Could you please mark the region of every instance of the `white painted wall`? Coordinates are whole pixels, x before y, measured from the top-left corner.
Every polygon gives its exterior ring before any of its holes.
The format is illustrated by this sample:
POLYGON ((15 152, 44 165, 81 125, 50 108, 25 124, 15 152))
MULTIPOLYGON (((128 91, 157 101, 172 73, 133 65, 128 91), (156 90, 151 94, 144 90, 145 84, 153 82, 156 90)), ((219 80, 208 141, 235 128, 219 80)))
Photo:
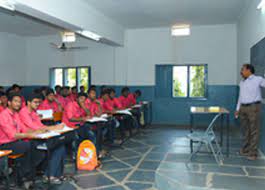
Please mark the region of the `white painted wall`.
POLYGON ((209 65, 209 84, 214 85, 232 85, 237 83, 237 38, 236 25, 217 25, 215 26, 194 26, 192 29, 192 35, 188 37, 176 38, 171 37, 169 28, 159 28, 130 30, 126 31, 125 46, 117 48, 97 43, 92 41, 79 38, 78 42, 73 45, 79 45, 88 46, 88 50, 68 52, 61 52, 53 48, 48 44, 51 42, 60 43, 60 36, 26 37, 9 36, 8 33, 2 36, 3 41, 0 45, 2 49, 0 52, 5 58, 0 61, 7 69, 4 71, 0 70, 1 83, 9 84, 15 82, 27 85, 45 85, 49 84, 49 68, 53 67, 68 66, 92 66, 92 83, 98 85, 106 84, 109 85, 155 85, 155 64, 174 64, 205 63, 209 65), (10 64, 6 64, 7 60, 12 60, 10 64), (13 56, 14 52, 17 56, 13 56))
POLYGON ((11 34, 5 33, 0 33, 0 85, 3 86, 7 86, 14 83, 24 84, 26 73, 26 69, 25 65, 26 61, 26 52, 25 48, 26 42, 24 38, 22 37, 11 34))
POLYGON ((49 44, 50 42, 54 42, 59 44, 60 40, 59 36, 45 36, 41 37, 37 37, 27 38, 26 44, 27 54, 27 62, 26 67, 28 72, 25 83, 28 85, 45 85, 49 84, 49 68, 56 67, 79 66, 92 66, 92 84, 114 84, 114 49, 113 47, 101 44, 88 40, 83 39, 72 45, 77 46, 86 46, 89 48, 86 50, 70 51, 62 52, 56 49, 52 48, 49 44))
POLYGON ((132 30, 128 30, 127 33, 125 43, 125 48, 116 48, 116 78, 115 83, 121 85, 155 85, 155 64, 193 64, 199 63, 208 64, 209 72, 209 84, 214 85, 233 85, 237 83, 237 34, 236 25, 215 25, 213 26, 196 26, 192 27, 192 36, 175 38, 171 36, 169 28, 140 29, 132 30))
MULTIPOLYGON (((257 5, 259 4, 260 0, 253 0, 247 2, 246 7, 243 12, 238 23, 238 71, 242 65, 242 64, 246 63, 250 63, 250 48, 258 42, 265 37, 265 10, 261 11, 262 10, 257 10, 257 5)), ((240 79, 240 77, 238 74, 238 79, 240 79)))

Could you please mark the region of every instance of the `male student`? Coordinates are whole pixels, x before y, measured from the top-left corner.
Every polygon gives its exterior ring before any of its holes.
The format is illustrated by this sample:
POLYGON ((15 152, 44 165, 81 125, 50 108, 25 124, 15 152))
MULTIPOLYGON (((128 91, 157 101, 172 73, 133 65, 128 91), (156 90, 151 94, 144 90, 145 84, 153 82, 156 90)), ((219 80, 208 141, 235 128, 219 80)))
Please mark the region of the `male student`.
POLYGON ((90 88, 88 92, 88 97, 86 101, 86 105, 90 112, 91 116, 97 116, 97 117, 102 115, 103 111, 102 113, 102 106, 100 102, 96 97, 97 97, 96 90, 92 88, 90 88))
POLYGON ((3 86, 0 86, 0 92, 5 92, 5 90, 3 86))
POLYGON ((54 91, 53 90, 49 88, 46 92, 46 96, 44 101, 42 102, 38 108, 38 110, 50 110, 50 109, 54 111, 52 112, 62 112, 63 109, 61 104, 55 97, 54 91))
POLYGON ((62 87, 60 85, 56 85, 54 89, 55 89, 55 97, 58 99, 61 95, 61 91, 62 87))
POLYGON ((128 87, 123 87, 121 91, 121 97, 120 95, 119 99, 121 103, 123 108, 130 108, 132 105, 131 98, 129 97, 130 91, 128 87))
POLYGON ((5 110, 0 113, 0 150, 13 150, 12 154, 23 154, 23 156, 17 161, 20 162, 18 170, 18 179, 29 176, 33 165, 33 168, 37 167, 43 158, 41 154, 35 148, 30 141, 23 141, 23 139, 31 139, 37 134, 33 132, 27 132, 27 130, 23 123, 20 119, 19 115, 19 111, 22 103, 21 99, 21 95, 16 93, 12 93, 8 95, 8 106, 5 110))
MULTIPOLYGON (((30 132, 40 132, 40 133, 48 131, 52 131, 58 129, 62 129, 64 125, 65 124, 62 124, 54 126, 47 126, 43 125, 40 119, 40 118, 36 112, 41 100, 41 96, 37 94, 32 94, 28 97, 27 102, 27 106, 26 106, 20 110, 19 115, 21 121, 24 125, 25 126, 27 131, 30 132)), ((57 184, 61 184, 60 178, 63 174, 64 160, 65 153, 65 149, 64 145, 61 145, 52 150, 50 161, 50 179, 51 183, 57 184)), ((45 174, 47 179, 48 173, 48 168, 46 168, 45 174)))
MULTIPOLYGON (((22 87, 17 84, 13 84, 11 88, 12 88, 13 92, 21 94, 22 87)), ((21 95, 22 105, 23 108, 26 104, 25 98, 21 95)))
POLYGON ((119 98, 116 97, 116 92, 112 87, 109 92, 110 93, 109 96, 112 106, 117 110, 119 110, 123 109, 123 107, 119 99, 119 98))
POLYGON ((133 105, 137 104, 137 100, 141 95, 142 94, 140 90, 136 90, 134 93, 130 93, 128 96, 132 105, 133 105))
POLYGON ((79 138, 79 142, 81 142, 83 140, 88 139, 94 142, 95 144, 95 137, 94 133, 90 130, 91 128, 91 126, 85 122, 91 117, 89 114, 89 112, 85 105, 85 101, 87 96, 85 93, 78 93, 78 95, 76 101, 73 101, 68 104, 63 113, 63 116, 62 120, 67 126, 72 127, 78 126, 80 127, 78 132, 79 138))
POLYGON ((63 87, 61 88, 61 92, 60 96, 58 96, 57 100, 59 101, 62 106, 63 109, 65 109, 68 103, 72 102, 70 101, 74 101, 77 99, 73 100, 71 99, 70 96, 70 92, 69 87, 63 87))
POLYGON ((1 92, 0 90, 0 114, 5 108, 6 110, 7 106, 8 100, 5 92, 1 92))
POLYGON ((85 93, 85 88, 82 84, 82 86, 80 86, 80 91, 81 93, 85 93))
POLYGON ((77 87, 75 86, 71 88, 71 92, 70 95, 69 95, 71 100, 74 101, 76 100, 78 92, 77 91, 77 87))

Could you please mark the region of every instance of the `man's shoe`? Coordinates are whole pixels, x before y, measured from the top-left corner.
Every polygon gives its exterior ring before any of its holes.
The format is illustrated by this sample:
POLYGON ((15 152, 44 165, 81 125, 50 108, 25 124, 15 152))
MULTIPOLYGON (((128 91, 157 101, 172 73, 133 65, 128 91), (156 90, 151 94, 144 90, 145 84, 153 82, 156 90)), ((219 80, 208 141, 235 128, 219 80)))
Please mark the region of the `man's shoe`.
POLYGON ((249 156, 246 158, 250 161, 254 161, 257 160, 257 156, 255 155, 253 156, 249 156))
POLYGON ((249 153, 248 152, 243 150, 244 149, 240 149, 239 154, 239 155, 244 156, 249 156, 249 153))

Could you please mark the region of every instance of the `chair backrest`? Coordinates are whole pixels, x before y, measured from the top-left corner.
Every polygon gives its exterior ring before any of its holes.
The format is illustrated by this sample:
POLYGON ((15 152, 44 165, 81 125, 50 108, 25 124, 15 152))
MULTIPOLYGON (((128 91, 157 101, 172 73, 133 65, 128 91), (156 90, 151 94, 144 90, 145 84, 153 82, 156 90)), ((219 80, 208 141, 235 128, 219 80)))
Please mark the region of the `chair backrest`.
POLYGON ((208 134, 213 132, 213 127, 216 125, 214 125, 216 121, 222 114, 220 113, 218 114, 213 118, 206 131, 205 130, 205 134, 208 134))

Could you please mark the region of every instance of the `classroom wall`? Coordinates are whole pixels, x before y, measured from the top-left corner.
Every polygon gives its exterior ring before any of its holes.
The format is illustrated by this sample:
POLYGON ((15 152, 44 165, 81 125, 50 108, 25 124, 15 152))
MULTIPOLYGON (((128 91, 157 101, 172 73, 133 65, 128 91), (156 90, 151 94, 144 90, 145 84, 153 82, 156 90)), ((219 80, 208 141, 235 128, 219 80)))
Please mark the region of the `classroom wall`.
MULTIPOLYGON (((119 70, 123 70, 126 74, 126 78, 123 74, 117 77, 116 84, 139 85, 155 85, 155 77, 154 73, 156 64, 208 64, 209 70, 209 85, 235 85, 237 77, 236 75, 237 69, 236 65, 237 61, 237 34, 236 25, 215 25, 213 26, 193 26, 191 30, 191 36, 185 37, 172 37, 170 33, 170 28, 139 29, 135 30, 128 30, 126 34, 125 47, 123 48, 117 48, 117 53, 116 68, 119 70), (219 71, 224 70, 226 74, 226 77, 219 71)), ((120 72, 116 72, 118 76, 120 72)))
POLYGON ((2 86, 6 86, 15 83, 19 83, 23 85, 24 85, 26 73, 26 66, 25 68, 26 60, 26 49, 25 51, 26 42, 25 38, 12 34, 6 33, 0 33, 0 85, 2 86))
POLYGON ((135 89, 140 89, 144 92, 142 99, 153 101, 153 122, 165 124, 188 124, 189 120, 189 107, 192 105, 218 105, 226 107, 233 111, 235 106, 237 93, 237 77, 235 73, 237 72, 237 38, 236 25, 218 25, 214 26, 194 26, 192 29, 192 35, 188 37, 176 38, 171 37, 169 28, 160 28, 129 30, 126 32, 125 43, 125 47, 117 48, 96 43, 92 41, 79 39, 75 45, 83 45, 88 46, 87 50, 67 52, 61 52, 50 47, 49 42, 60 42, 59 35, 50 36, 27 38, 26 42, 27 62, 27 69, 29 74, 26 75, 26 85, 31 86, 47 85, 49 82, 49 68, 57 66, 81 66, 88 65, 92 67, 92 84, 99 85, 108 85, 113 86, 119 91, 123 85, 127 85, 135 89), (208 75, 209 87, 208 99, 200 101, 175 99, 173 98, 163 99, 155 97, 155 64, 192 64, 208 64, 209 76, 208 75))
MULTIPOLYGON (((250 48, 257 43, 262 39, 265 37, 265 10, 257 10, 257 5, 259 4, 260 0, 254 0, 247 2, 246 7, 243 14, 242 14, 238 23, 238 69, 245 63, 250 63, 250 48)), ((263 114, 262 112, 263 119, 262 124, 261 133, 260 147, 263 152, 265 152, 265 121, 264 117, 265 113, 265 107, 263 104, 263 114)), ((241 78, 238 74, 238 82, 241 78)))
MULTIPOLYGON (((265 37, 265 10, 261 11, 262 10, 257 10, 257 7, 260 2, 260 0, 254 0, 246 2, 246 3, 244 11, 243 11, 238 23, 238 71, 244 63, 250 63, 250 48, 258 42, 265 37)), ((238 82, 239 82, 241 78, 238 72, 238 82)))

